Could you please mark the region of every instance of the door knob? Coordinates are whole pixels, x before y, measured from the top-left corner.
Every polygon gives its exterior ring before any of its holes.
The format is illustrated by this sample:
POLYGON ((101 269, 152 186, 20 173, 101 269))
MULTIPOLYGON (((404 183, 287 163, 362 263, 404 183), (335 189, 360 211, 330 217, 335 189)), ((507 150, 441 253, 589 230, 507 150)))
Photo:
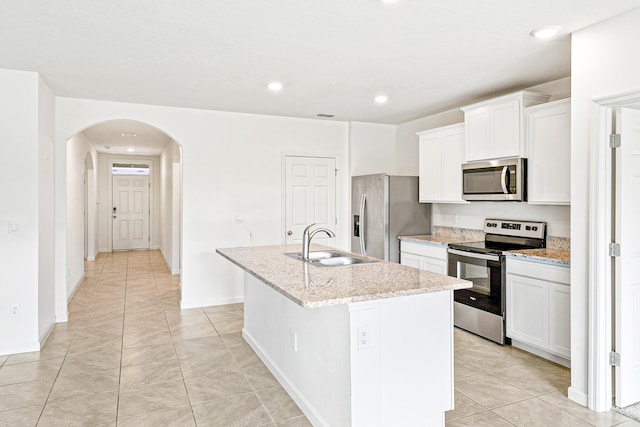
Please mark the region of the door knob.
POLYGON ((291 236, 293 234, 291 230, 290 229, 287 233, 287 235, 291 236))

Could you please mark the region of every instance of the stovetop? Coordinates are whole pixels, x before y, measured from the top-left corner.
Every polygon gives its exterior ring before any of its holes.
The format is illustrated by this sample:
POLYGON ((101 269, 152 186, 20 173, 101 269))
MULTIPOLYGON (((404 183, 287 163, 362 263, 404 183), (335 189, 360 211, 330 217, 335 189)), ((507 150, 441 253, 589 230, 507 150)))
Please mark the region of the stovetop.
POLYGON ((525 221, 486 219, 484 224, 485 237, 485 241, 449 244, 449 248, 475 253, 494 254, 500 255, 504 251, 524 249, 544 248, 546 245, 546 223, 534 221, 525 221))

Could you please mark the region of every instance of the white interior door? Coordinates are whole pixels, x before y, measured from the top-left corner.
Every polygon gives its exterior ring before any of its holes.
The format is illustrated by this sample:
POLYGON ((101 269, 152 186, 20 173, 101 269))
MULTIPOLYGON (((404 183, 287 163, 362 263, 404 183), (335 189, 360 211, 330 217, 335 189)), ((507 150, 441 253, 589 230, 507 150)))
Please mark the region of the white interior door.
POLYGON ((615 368, 615 401, 617 406, 623 407, 640 401, 640 271, 639 267, 640 263, 640 111, 623 108, 618 116, 618 131, 621 135, 621 147, 616 150, 616 206, 615 225, 616 241, 621 247, 620 256, 615 258, 615 351, 620 354, 620 366, 615 368))
MULTIPOLYGON (((301 243, 304 228, 309 224, 316 223, 316 227, 325 227, 336 232, 336 158, 303 157, 285 156, 285 240, 286 244, 301 243)), ((320 234, 313 241, 333 247, 335 238, 329 239, 324 234, 320 234)))
POLYGON ((113 250, 150 249, 149 233, 150 212, 149 207, 149 175, 113 175, 113 198, 112 211, 113 233, 113 250))

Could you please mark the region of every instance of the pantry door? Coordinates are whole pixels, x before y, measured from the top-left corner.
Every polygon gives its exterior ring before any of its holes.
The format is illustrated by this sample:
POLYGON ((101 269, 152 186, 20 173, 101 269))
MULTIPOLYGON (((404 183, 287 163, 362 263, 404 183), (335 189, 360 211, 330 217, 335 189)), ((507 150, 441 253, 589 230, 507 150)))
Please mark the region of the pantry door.
POLYGON ((624 407, 640 401, 640 275, 638 266, 640 265, 640 111, 627 108, 622 108, 617 116, 617 128, 621 138, 621 146, 615 150, 616 165, 615 184, 615 241, 620 244, 620 256, 615 258, 615 350, 620 356, 620 363, 615 369, 615 401, 617 406, 624 407))
MULTIPOLYGON (((336 214, 336 158, 327 157, 285 156, 284 164, 285 194, 285 233, 284 240, 287 244, 301 243, 303 231, 306 226, 315 223, 314 228, 324 227, 336 232, 337 219, 336 214)), ((324 234, 319 234, 313 242, 335 247, 336 238, 329 238, 324 234)))
POLYGON ((149 191, 150 187, 148 175, 113 175, 113 184, 112 188, 113 200, 112 206, 113 240, 113 250, 149 249, 150 245, 149 229, 150 217, 149 191))

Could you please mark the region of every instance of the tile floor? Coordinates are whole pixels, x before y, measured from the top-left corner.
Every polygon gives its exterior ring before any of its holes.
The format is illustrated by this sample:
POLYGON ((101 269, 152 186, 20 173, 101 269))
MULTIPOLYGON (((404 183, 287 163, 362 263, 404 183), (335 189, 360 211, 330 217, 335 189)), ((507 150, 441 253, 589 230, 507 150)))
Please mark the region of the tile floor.
MULTIPOLYGON (((69 323, 57 325, 41 351, 0 357, 0 426, 237 426, 310 426, 308 421, 240 336, 243 320, 242 304, 186 310, 179 310, 178 277, 170 275, 159 251, 101 254, 96 261, 85 263, 86 278, 69 304, 69 323)), ((597 414, 569 401, 565 396, 570 371, 510 347, 502 347, 456 329, 456 409, 446 414, 447 426, 590 426, 640 426, 636 423, 616 413, 597 414)))

